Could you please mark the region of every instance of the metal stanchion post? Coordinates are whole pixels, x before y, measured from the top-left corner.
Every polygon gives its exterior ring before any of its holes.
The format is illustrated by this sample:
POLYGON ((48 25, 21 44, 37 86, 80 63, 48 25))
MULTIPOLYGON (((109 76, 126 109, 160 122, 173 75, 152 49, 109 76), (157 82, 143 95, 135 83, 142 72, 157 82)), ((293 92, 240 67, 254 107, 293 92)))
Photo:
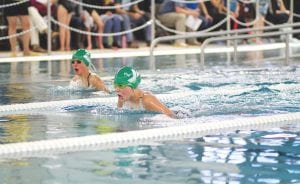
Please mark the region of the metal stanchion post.
POLYGON ((47 0, 47 19, 48 29, 47 42, 48 40, 47 47, 48 55, 52 54, 51 53, 52 48, 51 47, 52 39, 51 34, 52 36, 51 32, 52 34, 51 29, 51 0, 47 0))

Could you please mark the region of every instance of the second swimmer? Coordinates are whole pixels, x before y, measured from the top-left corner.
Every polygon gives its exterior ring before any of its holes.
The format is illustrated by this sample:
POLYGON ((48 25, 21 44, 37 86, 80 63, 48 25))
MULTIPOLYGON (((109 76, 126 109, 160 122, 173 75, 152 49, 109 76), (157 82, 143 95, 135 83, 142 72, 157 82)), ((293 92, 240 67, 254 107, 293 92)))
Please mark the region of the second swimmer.
POLYGON ((73 78, 70 83, 72 86, 76 86, 86 88, 93 88, 97 90, 102 91, 109 93, 110 93, 108 89, 98 75, 90 71, 89 67, 91 64, 91 60, 90 53, 84 49, 79 49, 73 54, 72 58, 71 63, 72 61, 72 66, 76 75, 73 78))

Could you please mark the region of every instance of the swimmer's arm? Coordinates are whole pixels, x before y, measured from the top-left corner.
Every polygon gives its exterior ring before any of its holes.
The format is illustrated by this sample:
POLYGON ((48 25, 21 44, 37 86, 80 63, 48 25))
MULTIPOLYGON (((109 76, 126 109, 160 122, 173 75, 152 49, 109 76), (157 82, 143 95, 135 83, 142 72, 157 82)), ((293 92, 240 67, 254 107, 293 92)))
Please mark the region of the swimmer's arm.
POLYGON ((168 108, 158 100, 155 96, 148 94, 146 95, 144 95, 143 102, 144 107, 146 110, 158 112, 162 113, 169 116, 169 117, 177 119, 176 115, 168 108))
POLYGON ((97 89, 95 90, 100 90, 105 92, 110 93, 110 92, 106 87, 103 81, 97 76, 93 76, 92 78, 91 76, 90 83, 93 84, 91 85, 97 89))

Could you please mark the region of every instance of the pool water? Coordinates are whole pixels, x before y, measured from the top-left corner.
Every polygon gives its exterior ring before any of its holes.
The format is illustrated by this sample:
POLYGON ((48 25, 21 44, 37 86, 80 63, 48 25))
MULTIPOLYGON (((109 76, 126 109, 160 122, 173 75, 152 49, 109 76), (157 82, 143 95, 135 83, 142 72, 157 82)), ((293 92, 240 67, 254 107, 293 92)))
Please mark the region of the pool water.
MULTIPOLYGON (((186 123, 195 122, 202 123, 230 119, 295 112, 300 112, 300 68, 299 58, 294 59, 286 66, 281 60, 249 61, 240 58, 248 57, 249 53, 241 55, 238 63, 228 62, 226 54, 208 55, 204 68, 197 55, 158 56, 153 67, 148 57, 99 59, 93 61, 101 78, 113 92, 112 80, 115 72, 123 65, 133 66, 142 74, 141 88, 157 95, 170 94, 173 100, 162 100, 168 107, 176 112, 182 121, 181 125, 164 115, 150 112, 126 109, 118 110, 115 103, 109 103, 93 105, 73 105, 50 109, 39 109, 26 112, 0 112, 0 138, 1 144, 91 135, 172 126, 182 126, 186 123), (183 98, 181 94, 187 94, 183 98)), ((190 183, 300 183, 300 125, 298 121, 286 123, 277 127, 220 132, 216 134, 182 140, 158 142, 147 145, 139 145, 103 151, 98 150, 37 157, 13 159, 0 159, 0 183, 190 183)), ((5 105, 18 103, 42 102, 94 98, 106 98, 115 97, 115 93, 108 95, 90 90, 82 90, 69 87, 69 81, 73 75, 69 61, 40 61, 42 62, 0 63, 0 104, 5 105)))

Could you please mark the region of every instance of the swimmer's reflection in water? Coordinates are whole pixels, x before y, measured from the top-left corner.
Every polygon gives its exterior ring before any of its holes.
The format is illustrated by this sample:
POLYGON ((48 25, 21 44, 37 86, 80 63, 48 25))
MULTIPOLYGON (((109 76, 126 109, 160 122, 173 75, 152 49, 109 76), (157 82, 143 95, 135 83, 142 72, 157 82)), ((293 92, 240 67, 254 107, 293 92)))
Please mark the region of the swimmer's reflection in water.
POLYGON ((90 88, 95 89, 99 91, 103 91, 107 93, 111 93, 110 92, 98 75, 92 72, 91 73, 90 67, 92 66, 91 59, 91 55, 87 50, 83 49, 79 49, 73 54, 71 62, 73 69, 75 73, 75 75, 71 81, 70 82, 70 86, 74 87, 85 88, 90 88))

